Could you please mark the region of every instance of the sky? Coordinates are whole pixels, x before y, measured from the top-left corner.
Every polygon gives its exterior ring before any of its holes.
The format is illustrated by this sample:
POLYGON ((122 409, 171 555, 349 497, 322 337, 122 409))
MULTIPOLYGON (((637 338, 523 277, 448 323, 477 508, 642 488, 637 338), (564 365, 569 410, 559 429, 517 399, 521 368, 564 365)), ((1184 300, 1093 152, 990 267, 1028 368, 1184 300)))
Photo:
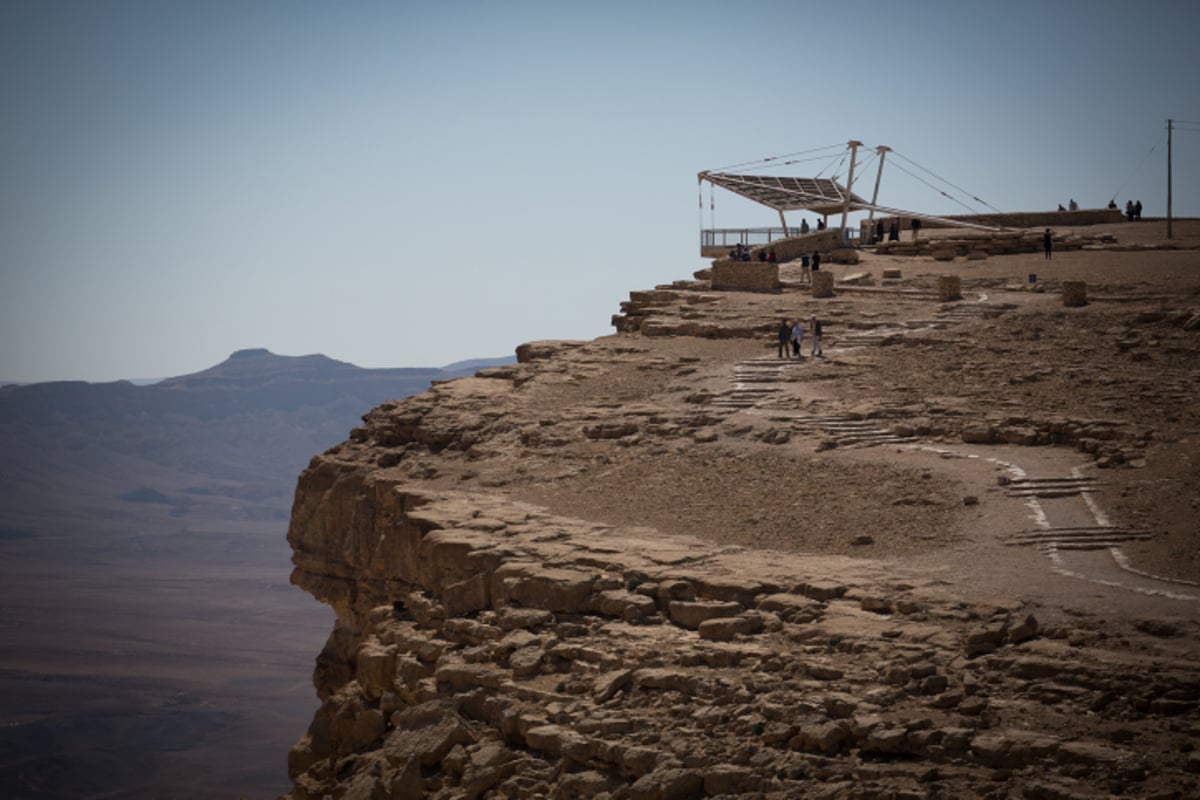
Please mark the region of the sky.
MULTIPOLYGON (((1052 209, 1074 197, 1084 208, 1141 198, 1146 217, 1166 214, 1166 119, 1191 121, 1173 137, 1174 214, 1200 217, 1200 3, 1179 1, 1092 2, 648 2, 393 2, 283 0, 0 0, 0 381, 139 379, 199 372, 243 348, 264 347, 283 355, 319 353, 366 367, 439 366, 465 359, 510 355, 522 341, 605 336, 628 292, 691 277, 700 267, 699 228, 775 225, 778 214, 721 191, 699 194, 698 171, 862 140, 856 192, 870 196, 876 163, 865 161, 878 144, 894 148, 896 163, 944 190, 933 175, 1003 211, 1052 209)), ((879 204, 931 213, 964 213, 964 208, 890 164, 882 174, 879 204)), ((845 167, 806 161, 784 174, 846 178, 845 167)))

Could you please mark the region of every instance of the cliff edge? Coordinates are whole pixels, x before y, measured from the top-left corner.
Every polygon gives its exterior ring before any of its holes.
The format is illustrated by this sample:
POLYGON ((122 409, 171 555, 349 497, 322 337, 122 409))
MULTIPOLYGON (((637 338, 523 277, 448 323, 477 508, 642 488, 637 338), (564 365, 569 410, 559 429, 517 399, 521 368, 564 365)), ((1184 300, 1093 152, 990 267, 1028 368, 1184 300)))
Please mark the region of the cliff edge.
POLYGON ((1200 260, 1195 249, 1131 250, 1116 243, 1146 234, 1112 226, 1109 245, 1059 254, 1051 265, 1020 254, 970 262, 866 253, 858 264, 832 267, 834 295, 816 298, 795 264, 779 266, 779 292, 713 291, 707 280, 687 280, 632 294, 613 322, 619 333, 589 342, 533 342, 518 348, 518 364, 487 369, 371 411, 345 442, 314 458, 299 479, 288 537, 294 554, 293 582, 335 609, 338 619, 313 674, 321 708, 287 760, 295 798, 1011 797, 1194 796, 1199 788, 1200 668, 1196 667, 1200 574, 1195 555, 1200 329, 1200 260), (781 318, 808 320, 822 319, 824 357, 783 358, 773 342, 781 318), (1086 281, 1087 304, 1064 307, 1061 284, 1086 281), (947 275, 961 280, 961 298, 944 300, 947 275))

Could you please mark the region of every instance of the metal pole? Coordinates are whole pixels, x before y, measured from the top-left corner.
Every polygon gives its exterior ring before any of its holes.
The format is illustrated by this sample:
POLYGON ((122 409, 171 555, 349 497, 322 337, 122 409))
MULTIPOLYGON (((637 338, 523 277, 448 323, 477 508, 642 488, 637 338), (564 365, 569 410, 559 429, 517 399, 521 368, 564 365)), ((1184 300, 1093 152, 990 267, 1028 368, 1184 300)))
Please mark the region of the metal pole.
POLYGON ((871 202, 871 207, 868 217, 868 229, 870 229, 873 221, 877 199, 886 152, 890 151, 890 147, 881 145, 876 148, 879 158, 879 162, 875 184, 871 202))
POLYGON ((1173 119, 1168 118, 1168 147, 1167 151, 1168 155, 1167 164, 1168 168, 1167 185, 1167 238, 1172 239, 1172 143, 1173 119))
POLYGON ((846 190, 846 194, 844 198, 841 227, 841 231, 843 236, 845 235, 846 224, 854 176, 854 168, 857 148, 862 146, 862 142, 855 140, 851 140, 848 144, 851 150, 849 169, 846 190))
POLYGON ((778 211, 781 223, 783 230, 783 238, 788 238, 788 229, 783 209, 779 209, 778 211))

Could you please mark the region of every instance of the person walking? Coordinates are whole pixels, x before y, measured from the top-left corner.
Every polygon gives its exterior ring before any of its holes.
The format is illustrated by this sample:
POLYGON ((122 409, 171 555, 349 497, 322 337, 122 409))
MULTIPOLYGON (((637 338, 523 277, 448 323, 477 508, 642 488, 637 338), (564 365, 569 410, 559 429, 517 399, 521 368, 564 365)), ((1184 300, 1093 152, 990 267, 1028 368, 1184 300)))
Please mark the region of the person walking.
MULTIPOLYGON (((778 341, 779 339, 778 354, 778 358, 784 358, 788 350, 790 335, 791 337, 791 322, 785 319, 781 321, 778 331, 778 341)), ((790 358, 790 353, 786 356, 790 358)))
POLYGON ((823 350, 821 345, 822 329, 821 323, 814 314, 810 320, 810 332, 812 339, 812 344, 811 357, 823 357, 823 350))
POLYGON ((1046 260, 1052 260, 1053 243, 1053 237, 1050 229, 1046 228, 1043 236, 1044 258, 1046 260))
POLYGON ((798 359, 802 359, 801 348, 804 334, 804 330, 799 319, 794 322, 791 332, 791 339, 793 355, 798 359))

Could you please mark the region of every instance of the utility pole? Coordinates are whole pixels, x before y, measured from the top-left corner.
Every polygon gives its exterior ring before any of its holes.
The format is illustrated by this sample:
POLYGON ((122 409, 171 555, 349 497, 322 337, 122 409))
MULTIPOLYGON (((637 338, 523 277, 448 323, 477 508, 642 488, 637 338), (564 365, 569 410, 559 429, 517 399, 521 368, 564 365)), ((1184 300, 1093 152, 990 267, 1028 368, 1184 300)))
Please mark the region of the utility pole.
POLYGON ((844 199, 841 226, 842 237, 844 242, 848 210, 854 177, 854 170, 857 148, 863 145, 861 141, 853 140, 847 143, 851 150, 850 161, 846 191, 844 199))
POLYGON ((1168 156, 1167 163, 1168 168, 1167 185, 1167 238, 1172 239, 1172 143, 1173 119, 1168 118, 1168 145, 1167 152, 1168 156))

